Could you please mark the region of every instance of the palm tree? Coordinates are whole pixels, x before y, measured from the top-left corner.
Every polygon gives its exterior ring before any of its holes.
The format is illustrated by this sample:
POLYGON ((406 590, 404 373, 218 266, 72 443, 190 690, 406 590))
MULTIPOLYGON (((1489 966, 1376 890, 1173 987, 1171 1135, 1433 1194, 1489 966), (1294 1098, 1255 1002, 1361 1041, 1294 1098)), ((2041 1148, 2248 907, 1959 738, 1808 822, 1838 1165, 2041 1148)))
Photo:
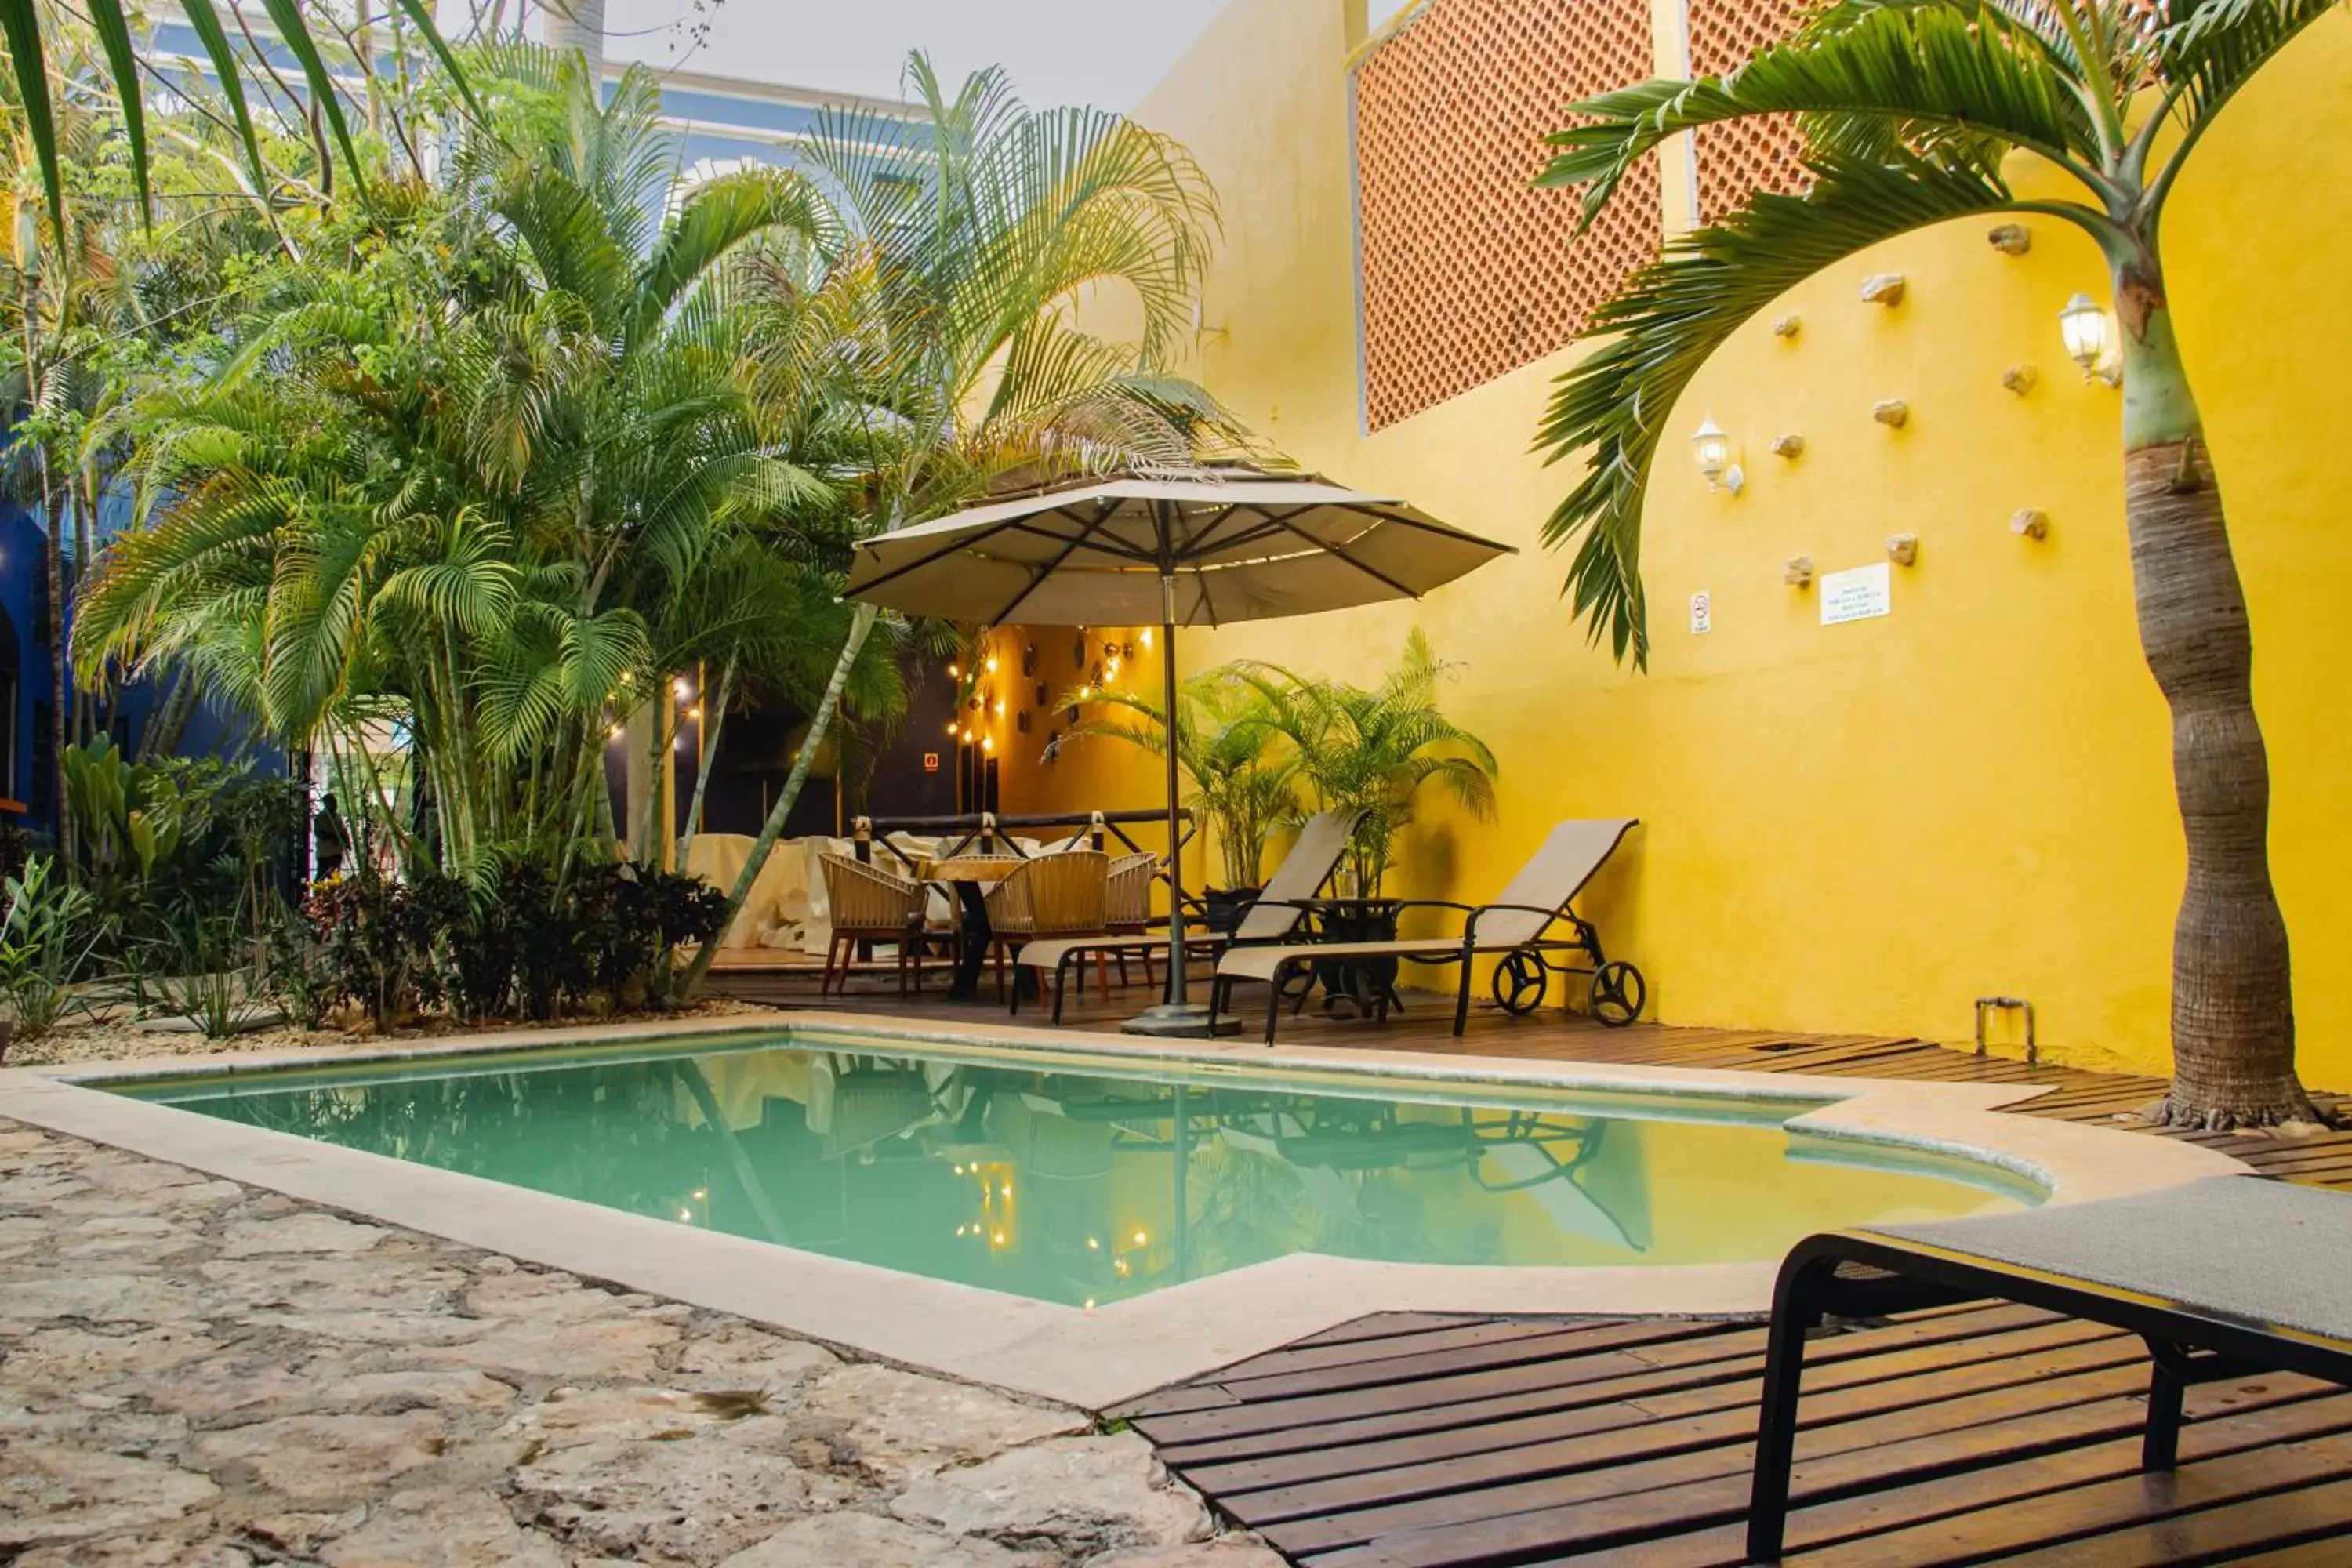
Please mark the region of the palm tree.
POLYGON ((1360 810, 1364 816, 1349 845, 1346 879, 1356 894, 1376 895, 1392 861, 1395 837, 1412 819, 1422 787, 1434 779, 1474 817, 1484 821, 1494 815, 1496 760, 1484 742, 1444 718, 1436 702, 1438 687, 1452 668, 1435 658, 1423 632, 1411 632, 1399 664, 1377 688, 1365 689, 1339 680, 1302 676, 1276 666, 1249 660, 1232 668, 1266 704, 1268 725, 1295 749, 1297 771, 1320 810, 1360 810))
MULTIPOLYGON (((166 499, 151 522, 120 540, 86 594, 78 654, 86 671, 189 664, 295 744, 335 733, 361 758, 388 721, 406 731, 451 863, 463 869, 522 846, 544 853, 610 837, 603 761, 615 709, 667 680, 653 633, 701 595, 715 563, 754 540, 788 559, 806 553, 798 525, 834 510, 838 499, 762 417, 723 274, 746 246, 781 231, 813 237, 821 216, 803 178, 772 168, 707 181, 659 220, 677 160, 651 78, 634 72, 602 103, 578 58, 518 47, 488 56, 494 122, 459 142, 439 189, 385 181, 378 201, 397 213, 333 216, 306 261, 284 263, 281 285, 202 377, 150 399, 142 416, 147 490, 166 499)), ((701 631, 688 657, 755 658, 773 623, 730 619, 701 631)))
MULTIPOLYGON (((856 444, 857 534, 863 536, 944 514, 1005 481, 1191 462, 1209 432, 1222 440, 1231 422, 1200 388, 1157 369, 1185 330, 1216 216, 1213 195, 1182 147, 1118 115, 1088 109, 1032 110, 1018 100, 1001 69, 976 73, 950 98, 919 52, 907 68, 919 110, 911 120, 861 112, 828 113, 814 132, 807 157, 845 240, 827 255, 782 259, 767 268, 768 366, 856 444), (1140 306, 1138 341, 1114 343, 1079 330, 1071 319, 1081 295, 1095 288, 1127 294, 1140 306)), ((809 775, 877 612, 860 605, 798 755, 730 893, 730 920, 755 881, 809 775)), ((711 943, 698 955, 686 984, 698 984, 719 950, 711 943)))
POLYGON ((1812 188, 1802 197, 1759 194, 1719 224, 1680 237, 1593 319, 1609 340, 1561 378, 1539 436, 1556 458, 1590 451, 1590 470, 1548 521, 1547 541, 1578 545, 1569 581, 1578 612, 1623 656, 1647 656, 1638 558, 1643 496, 1666 412, 1715 347, 1790 286, 1880 241, 1948 219, 2002 211, 2072 223, 2096 242, 2110 269, 2121 342, 2126 518, 2143 651, 2173 714, 2173 761, 2189 861, 2173 952, 2172 1087, 2150 1113, 2158 1123, 2224 1128, 2315 1116, 2295 1073, 2288 940, 2266 863, 2268 762, 2250 696, 2251 634, 2217 479, 2169 312, 2160 236, 2169 197, 2215 119, 2256 71, 2334 6, 2334 0, 1844 0, 1723 78, 1641 83, 1569 107, 1584 121, 1548 139, 1559 149, 1541 183, 1584 188, 1583 221, 1593 221, 1633 165, 1670 136, 1701 126, 1769 114, 1797 115, 1805 132, 1812 188), (2071 178, 2072 195, 2046 199, 2019 195, 2004 170, 2009 155, 2024 153, 2071 178))
MULTIPOLYGON (((1297 757, 1283 752, 1276 710, 1258 689, 1228 668, 1203 671, 1181 682, 1175 733, 1179 764, 1192 780, 1194 792, 1184 803, 1214 827, 1228 889, 1255 889, 1268 837, 1295 822, 1297 757)), ((1141 694, 1108 690, 1067 700, 1098 710, 1067 731, 1064 742, 1101 735, 1140 746, 1156 755, 1165 755, 1169 729, 1161 704, 1141 694)))
MULTIPOLYGON (((67 689, 67 534, 77 489, 66 453, 77 444, 75 338, 86 336, 96 287, 113 268, 97 210, 79 188, 44 212, 21 178, 37 161, 29 131, 32 119, 20 102, 0 104, 0 163, 15 176, 0 256, 0 400, 11 435, 5 458, 10 488, 37 512, 43 532, 50 670, 49 707, 50 791, 59 847, 74 842, 64 778, 69 714, 67 689)), ((107 129, 100 117, 75 111, 60 128, 78 162, 95 161, 107 129)))

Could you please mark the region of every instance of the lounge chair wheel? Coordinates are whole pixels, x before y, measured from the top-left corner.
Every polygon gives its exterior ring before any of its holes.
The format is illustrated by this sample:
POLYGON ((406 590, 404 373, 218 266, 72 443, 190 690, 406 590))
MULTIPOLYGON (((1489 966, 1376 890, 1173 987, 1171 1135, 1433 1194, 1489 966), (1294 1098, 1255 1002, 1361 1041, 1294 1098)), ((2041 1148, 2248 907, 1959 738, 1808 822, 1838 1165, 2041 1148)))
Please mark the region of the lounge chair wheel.
POLYGON ((1515 952, 1506 956, 1494 972, 1492 988, 1496 1002, 1513 1016, 1527 1015, 1541 1005, 1548 988, 1548 971, 1536 952, 1515 952))
POLYGON ((1622 959, 1601 964, 1593 974, 1589 994, 1590 1015, 1605 1026, 1614 1027, 1627 1026, 1637 1019, 1646 1000, 1646 983, 1639 969, 1622 959))

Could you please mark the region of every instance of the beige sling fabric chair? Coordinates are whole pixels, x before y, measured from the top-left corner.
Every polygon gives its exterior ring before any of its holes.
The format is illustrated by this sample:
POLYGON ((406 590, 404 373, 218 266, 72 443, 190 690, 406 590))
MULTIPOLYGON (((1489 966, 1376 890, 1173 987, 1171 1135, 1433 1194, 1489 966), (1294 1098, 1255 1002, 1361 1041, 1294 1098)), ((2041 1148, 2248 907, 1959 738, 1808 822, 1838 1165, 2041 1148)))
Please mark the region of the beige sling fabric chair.
MULTIPOLYGON (((1304 913, 1297 901, 1317 896, 1331 878, 1363 814, 1360 811, 1323 812, 1307 819, 1281 864, 1256 898, 1244 910, 1230 938, 1195 927, 1188 929, 1188 953, 1235 944, 1279 942, 1295 931, 1304 913)), ((1044 971, 1049 968, 1055 973, 1054 1022, 1060 1022, 1059 1001, 1067 968, 1092 960, 1141 956, 1148 964, 1169 949, 1166 934, 1118 934, 1116 926, 1110 938, 1033 942, 1020 952, 1017 963, 1044 971)))
MULTIPOLYGON (((1265 1042, 1274 1044, 1285 984, 1293 974, 1314 965, 1398 960, 1461 965, 1454 1033, 1458 1037, 1466 1026, 1473 974, 1472 960, 1480 954, 1507 954, 1494 984, 1497 1001, 1516 1015, 1539 1005, 1550 973, 1590 975, 1589 1007, 1599 1022, 1619 1026, 1638 1017, 1647 989, 1639 971, 1629 963, 1605 958, 1596 928, 1570 912, 1570 905, 1633 827, 1638 819, 1575 819, 1559 824, 1493 902, 1475 907, 1445 900, 1403 900, 1402 908, 1435 907, 1465 912, 1460 936, 1381 941, 1235 946, 1222 956, 1210 986, 1211 1025, 1227 1006, 1235 980, 1264 982, 1269 988, 1265 1042), (1549 934, 1559 921, 1568 925, 1565 933, 1549 934)), ((1385 1017, 1384 997, 1377 1011, 1385 1017)))
MULTIPOLYGON (((1060 852, 1023 861, 985 895, 991 940, 997 956, 1001 995, 1005 956, 1042 938, 1061 937, 1100 938, 1108 933, 1109 857, 1098 850, 1060 852)), ((1013 988, 1014 1010, 1018 1011, 1018 976, 1013 988)))
POLYGON ((858 942, 867 941, 895 943, 900 994, 920 987, 926 892, 922 885, 845 856, 828 852, 820 857, 832 921, 820 995, 845 987, 858 942))

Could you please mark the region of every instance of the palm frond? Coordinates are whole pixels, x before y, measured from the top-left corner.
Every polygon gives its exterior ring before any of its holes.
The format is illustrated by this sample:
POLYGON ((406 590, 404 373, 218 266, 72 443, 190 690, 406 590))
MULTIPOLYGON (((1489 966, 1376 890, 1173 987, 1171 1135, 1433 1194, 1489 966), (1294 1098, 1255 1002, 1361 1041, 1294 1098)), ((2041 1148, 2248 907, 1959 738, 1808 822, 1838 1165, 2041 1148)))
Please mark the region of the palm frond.
MULTIPOLYGON (((1594 222, 1632 165, 1669 136, 1701 126, 1769 114, 1796 114, 1877 133, 1879 153, 1908 151, 1916 162, 1957 163, 1981 173, 1995 173, 2004 143, 2029 148, 2095 181, 2101 148, 2069 80, 2039 46, 2021 42, 2011 30, 1977 25, 1968 7, 1945 5, 1874 8, 1834 32, 1817 32, 1757 54, 1727 76, 1686 82, 1661 79, 1606 93, 1568 106, 1588 121, 1546 137, 1559 151, 1538 178, 1542 186, 1584 185, 1582 223, 1594 222)), ((1857 149, 1826 147, 1816 134, 1816 155, 1850 155, 1857 149)))
POLYGON ((792 170, 766 167, 722 175, 696 186, 660 237, 641 271, 628 331, 633 338, 646 335, 686 292, 740 246, 763 233, 782 228, 817 246, 838 242, 829 213, 806 177, 792 170))

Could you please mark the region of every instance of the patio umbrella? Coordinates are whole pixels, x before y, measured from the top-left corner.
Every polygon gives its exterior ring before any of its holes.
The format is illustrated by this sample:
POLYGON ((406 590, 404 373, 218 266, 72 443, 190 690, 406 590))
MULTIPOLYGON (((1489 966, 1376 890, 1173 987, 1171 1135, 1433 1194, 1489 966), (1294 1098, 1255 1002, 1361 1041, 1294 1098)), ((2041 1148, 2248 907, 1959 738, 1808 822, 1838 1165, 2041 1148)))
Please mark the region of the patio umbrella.
MULTIPOLYGON (((1177 711, 1176 630, 1314 613, 1421 595, 1512 550, 1451 527, 1393 498, 1353 490, 1319 478, 1232 468, 1203 468, 1076 480, 880 535, 857 546, 847 596, 908 613, 987 625, 1160 625, 1164 652, 1164 711, 1171 727, 1177 711)), ((1180 842, 1178 762, 1172 734, 1165 756, 1171 847, 1171 958, 1166 1002, 1124 1026, 1130 1033, 1204 1034, 1206 1011, 1188 1004, 1180 842)))

